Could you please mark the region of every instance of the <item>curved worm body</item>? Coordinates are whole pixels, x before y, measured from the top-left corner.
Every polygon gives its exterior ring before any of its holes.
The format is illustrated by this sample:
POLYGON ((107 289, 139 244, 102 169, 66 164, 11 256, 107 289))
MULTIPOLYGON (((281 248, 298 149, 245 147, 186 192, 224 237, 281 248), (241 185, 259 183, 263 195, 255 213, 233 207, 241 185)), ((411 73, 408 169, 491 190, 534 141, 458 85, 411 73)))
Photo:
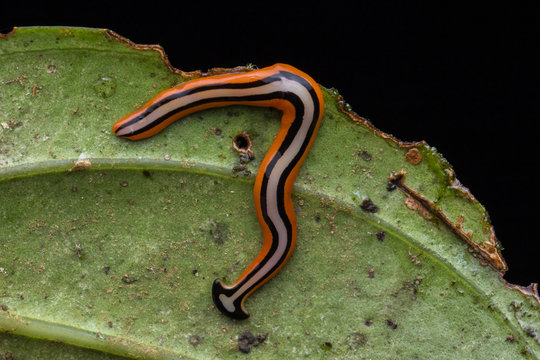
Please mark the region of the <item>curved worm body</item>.
POLYGON ((315 81, 304 73, 288 65, 277 64, 270 67, 245 73, 224 75, 197 79, 182 84, 162 92, 139 110, 123 118, 114 124, 113 131, 119 137, 136 140, 154 135, 175 121, 189 114, 206 109, 240 104, 246 105, 277 108, 282 111, 281 128, 259 168, 254 185, 254 195, 256 214, 264 236, 263 247, 255 259, 232 285, 224 285, 218 278, 214 281, 212 291, 213 300, 219 310, 232 318, 244 319, 250 316, 245 309, 244 300, 255 290, 279 272, 290 257, 294 249, 297 236, 297 226, 295 212, 291 197, 292 188, 299 169, 313 142, 322 117, 324 106, 321 90, 315 81))

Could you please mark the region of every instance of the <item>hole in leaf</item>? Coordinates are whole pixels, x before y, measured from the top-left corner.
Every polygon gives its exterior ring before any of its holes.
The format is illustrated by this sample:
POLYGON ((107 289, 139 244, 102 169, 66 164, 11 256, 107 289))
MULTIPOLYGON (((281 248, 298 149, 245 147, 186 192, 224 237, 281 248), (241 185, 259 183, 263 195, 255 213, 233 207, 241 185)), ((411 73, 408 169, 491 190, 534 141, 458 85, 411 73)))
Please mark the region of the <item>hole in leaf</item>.
POLYGON ((246 132, 242 132, 238 134, 233 138, 233 148, 237 151, 246 155, 249 159, 250 160, 254 158, 253 153, 251 148, 252 146, 252 142, 249 136, 246 132))

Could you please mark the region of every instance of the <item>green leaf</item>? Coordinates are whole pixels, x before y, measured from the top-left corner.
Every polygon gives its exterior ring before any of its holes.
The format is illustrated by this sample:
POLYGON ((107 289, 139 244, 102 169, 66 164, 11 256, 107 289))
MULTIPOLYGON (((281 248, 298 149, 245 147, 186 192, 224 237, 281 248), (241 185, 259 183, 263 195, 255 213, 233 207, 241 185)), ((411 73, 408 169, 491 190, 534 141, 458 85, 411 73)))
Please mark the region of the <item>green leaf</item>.
POLYGON ((166 88, 202 74, 173 70, 160 47, 136 45, 107 30, 67 28, 21 28, 0 38, 0 326, 0 355, 13 358, 112 359, 118 356, 155 359, 243 358, 237 343, 244 332, 267 335, 265 341, 249 350, 258 359, 298 358, 453 359, 540 359, 540 303, 535 284, 526 289, 506 283, 502 277, 506 267, 486 211, 456 179, 451 167, 435 149, 424 143, 403 143, 380 131, 349 110, 335 91, 324 89, 326 109, 318 137, 296 180, 293 197, 298 215, 299 237, 295 253, 281 273, 245 301, 252 317, 240 322, 222 316, 212 303, 210 288, 215 277, 232 283, 260 250, 262 238, 253 207, 252 187, 259 164, 279 128, 280 113, 271 109, 234 107, 204 111, 185 118, 154 137, 134 143, 116 138, 111 132, 112 124, 166 88), (243 131, 250 135, 256 159, 239 170, 240 156, 232 147, 232 138, 243 131))

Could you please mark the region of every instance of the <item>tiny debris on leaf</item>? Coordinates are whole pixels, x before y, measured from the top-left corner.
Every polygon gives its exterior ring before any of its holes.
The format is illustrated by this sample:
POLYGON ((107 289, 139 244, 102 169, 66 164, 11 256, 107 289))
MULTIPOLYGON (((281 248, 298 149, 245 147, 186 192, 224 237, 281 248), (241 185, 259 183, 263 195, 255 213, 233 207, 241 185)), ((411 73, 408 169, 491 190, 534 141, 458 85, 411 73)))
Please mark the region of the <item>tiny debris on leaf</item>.
POLYGON ((261 333, 256 336, 249 331, 247 331, 238 337, 238 350, 244 353, 249 353, 252 346, 257 346, 261 344, 267 339, 268 333, 261 333))
POLYGON ((367 198, 363 200, 360 206, 363 210, 369 212, 374 213, 378 212, 378 207, 373 203, 371 199, 367 198))

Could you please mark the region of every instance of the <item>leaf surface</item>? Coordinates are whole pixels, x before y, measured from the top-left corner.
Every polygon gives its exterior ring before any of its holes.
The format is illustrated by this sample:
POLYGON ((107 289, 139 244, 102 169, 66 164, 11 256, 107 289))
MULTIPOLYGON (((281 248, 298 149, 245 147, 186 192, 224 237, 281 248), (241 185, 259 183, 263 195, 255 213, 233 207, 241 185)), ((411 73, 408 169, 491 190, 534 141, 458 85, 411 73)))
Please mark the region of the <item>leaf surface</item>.
POLYGON ((168 87, 203 74, 172 69, 160 47, 135 45, 110 31, 72 28, 21 28, 0 39, 0 326, 0 354, 12 353, 15 358, 29 358, 38 352, 48 358, 109 359, 120 357, 167 359, 243 358, 237 344, 244 331, 267 336, 262 344, 250 347, 252 355, 262 359, 313 357, 317 358, 438 359, 474 358, 539 359, 540 312, 536 287, 520 288, 502 280, 506 266, 486 210, 456 178, 447 161, 426 143, 404 143, 378 130, 348 109, 336 91, 324 89, 326 111, 317 139, 296 180, 293 197, 298 217, 299 237, 295 253, 279 275, 249 297, 245 304, 252 317, 242 322, 223 317, 213 306, 210 290, 215 277, 231 284, 261 249, 262 238, 253 207, 252 187, 259 164, 279 128, 279 111, 239 106, 205 111, 188 116, 152 138, 134 143, 118 139, 110 132, 113 123, 168 87), (255 160, 243 166, 231 140, 242 131, 251 137, 255 160))

